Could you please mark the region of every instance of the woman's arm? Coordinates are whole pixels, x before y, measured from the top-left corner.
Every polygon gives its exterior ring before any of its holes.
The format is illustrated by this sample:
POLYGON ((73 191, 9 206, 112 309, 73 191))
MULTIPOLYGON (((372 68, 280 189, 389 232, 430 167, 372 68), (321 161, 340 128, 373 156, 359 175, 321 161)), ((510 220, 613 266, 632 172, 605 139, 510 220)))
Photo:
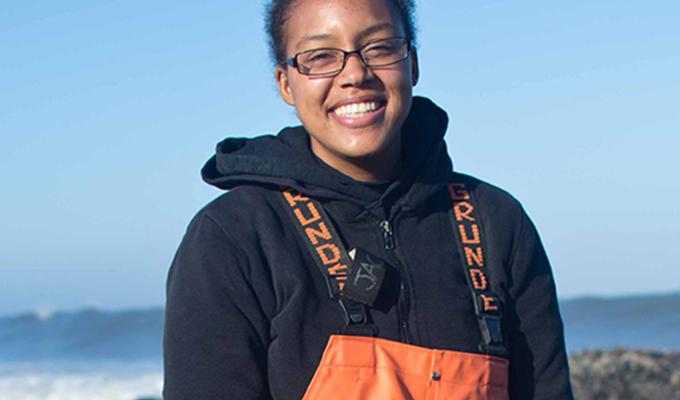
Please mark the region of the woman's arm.
POLYGON ((508 302, 506 310, 511 362, 510 367, 510 397, 517 400, 542 399, 572 399, 563 331, 563 326, 558 307, 555 286, 549 262, 535 227, 524 211, 520 207, 521 217, 516 233, 509 271, 508 302))
POLYGON ((164 400, 185 400, 238 399, 249 400, 270 398, 266 372, 269 325, 251 285, 248 261, 235 240, 204 210, 195 217, 187 231, 173 261, 168 278, 164 341, 164 371, 165 375, 164 400))

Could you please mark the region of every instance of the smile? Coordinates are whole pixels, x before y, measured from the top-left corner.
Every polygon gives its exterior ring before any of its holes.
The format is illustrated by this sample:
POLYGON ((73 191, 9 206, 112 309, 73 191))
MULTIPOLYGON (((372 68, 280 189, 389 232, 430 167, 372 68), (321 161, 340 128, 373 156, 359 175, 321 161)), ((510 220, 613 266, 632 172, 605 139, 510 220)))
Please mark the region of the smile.
POLYGON ((346 117, 353 117, 355 118, 360 117, 370 112, 372 112, 379 108, 379 104, 376 102, 365 102, 361 103, 357 103, 344 105, 339 107, 334 110, 334 113, 339 116, 346 117))
POLYGON ((369 100, 340 105, 332 110, 330 114, 336 122, 347 128, 362 128, 367 127, 381 121, 384 117, 386 102, 379 100, 369 100))

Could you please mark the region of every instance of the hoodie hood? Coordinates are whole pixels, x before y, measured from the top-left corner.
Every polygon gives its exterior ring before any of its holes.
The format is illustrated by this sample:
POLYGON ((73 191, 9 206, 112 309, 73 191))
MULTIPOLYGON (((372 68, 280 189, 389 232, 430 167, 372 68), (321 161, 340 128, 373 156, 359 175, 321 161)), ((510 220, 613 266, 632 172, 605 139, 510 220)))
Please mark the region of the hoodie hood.
POLYGON ((443 138, 448 124, 448 118, 445 112, 428 99, 414 96, 409 114, 402 128, 403 172, 376 201, 374 191, 354 180, 320 163, 312 153, 308 135, 302 126, 284 128, 276 136, 268 135, 252 138, 227 138, 217 145, 216 154, 208 160, 202 170, 202 177, 207 183, 225 190, 231 189, 239 185, 254 185, 278 187, 289 187, 308 196, 322 200, 336 200, 347 201, 368 209, 381 207, 389 203, 406 209, 413 208, 425 201, 448 181, 452 172, 452 164, 448 156, 443 138))

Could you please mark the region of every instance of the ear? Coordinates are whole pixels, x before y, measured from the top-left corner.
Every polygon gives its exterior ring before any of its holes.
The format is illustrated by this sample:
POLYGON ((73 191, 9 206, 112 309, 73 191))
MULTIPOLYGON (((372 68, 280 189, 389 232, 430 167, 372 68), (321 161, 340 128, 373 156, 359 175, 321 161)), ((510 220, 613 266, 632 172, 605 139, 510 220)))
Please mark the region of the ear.
POLYGON ((275 70, 275 76, 279 93, 282 99, 289 105, 294 106, 295 104, 294 96, 293 96, 288 76, 288 72, 287 67, 277 66, 275 70))
POLYGON ((413 80, 412 85, 415 87, 419 79, 419 73, 418 58, 417 53, 415 49, 411 49, 411 55, 410 60, 411 58, 412 80, 413 80))

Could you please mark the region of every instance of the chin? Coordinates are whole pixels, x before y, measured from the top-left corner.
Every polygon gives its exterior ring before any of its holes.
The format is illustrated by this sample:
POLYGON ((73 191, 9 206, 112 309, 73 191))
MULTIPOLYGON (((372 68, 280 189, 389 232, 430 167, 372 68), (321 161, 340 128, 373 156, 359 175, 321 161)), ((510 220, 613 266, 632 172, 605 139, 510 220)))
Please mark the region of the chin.
POLYGON ((380 156, 387 155, 390 151, 390 146, 386 143, 381 144, 363 145, 353 146, 352 148, 348 148, 342 149, 341 153, 344 157, 348 159, 363 160, 374 158, 383 158, 380 156))

